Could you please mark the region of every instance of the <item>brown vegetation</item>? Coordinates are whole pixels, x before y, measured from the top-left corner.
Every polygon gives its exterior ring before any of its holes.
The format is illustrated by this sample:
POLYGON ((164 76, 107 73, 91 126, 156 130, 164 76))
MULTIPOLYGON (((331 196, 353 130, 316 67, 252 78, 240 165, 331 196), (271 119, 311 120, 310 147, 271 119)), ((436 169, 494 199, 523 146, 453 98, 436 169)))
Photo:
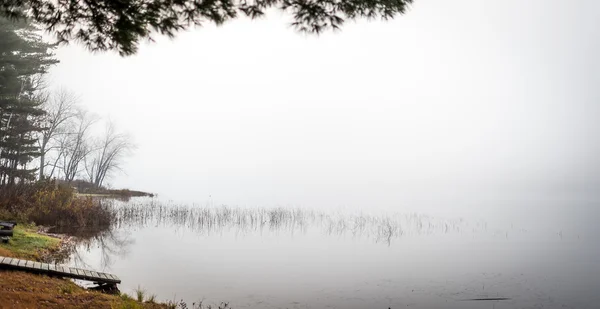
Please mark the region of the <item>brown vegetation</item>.
POLYGON ((168 308, 167 305, 148 302, 140 303, 128 297, 103 294, 99 292, 86 290, 67 280, 40 275, 31 274, 15 271, 0 271, 0 308, 7 308, 87 308, 146 308, 151 309, 168 308))
POLYGON ((83 197, 76 197, 70 187, 63 185, 59 185, 51 181, 27 184, 0 187, 0 220, 14 220, 20 222, 34 223, 38 225, 57 226, 84 227, 109 225, 114 215, 107 206, 103 205, 101 201, 83 197))
POLYGON ((0 247, 0 256, 9 257, 16 257, 14 253, 9 250, 5 248, 0 247))

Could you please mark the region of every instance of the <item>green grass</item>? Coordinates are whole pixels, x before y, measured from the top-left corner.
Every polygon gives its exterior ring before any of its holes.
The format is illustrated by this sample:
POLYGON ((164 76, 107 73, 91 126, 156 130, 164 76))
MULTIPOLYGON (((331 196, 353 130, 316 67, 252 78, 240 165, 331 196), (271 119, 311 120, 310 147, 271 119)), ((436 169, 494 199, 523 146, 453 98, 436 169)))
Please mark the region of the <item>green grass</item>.
POLYGON ((67 282, 66 284, 62 285, 59 286, 59 292, 62 294, 72 294, 74 291, 75 287, 73 283, 71 282, 67 282))
MULTIPOLYGON (((137 299, 134 298, 125 293, 119 294, 122 301, 118 308, 121 309, 143 309, 148 307, 148 304, 144 304, 144 300, 145 292, 139 288, 135 290, 137 299)), ((165 304, 157 304, 154 302, 155 297, 153 295, 152 299, 153 301, 149 301, 146 303, 155 304, 155 308, 171 308, 165 304)))
POLYGON ((146 292, 138 286, 138 287, 135 291, 138 303, 139 302, 144 302, 146 292))
POLYGON ((17 225, 14 230, 14 234, 8 244, 0 243, 0 248, 11 253, 14 257, 37 260, 42 252, 57 250, 60 244, 60 239, 38 234, 36 232, 33 228, 20 225, 17 225))

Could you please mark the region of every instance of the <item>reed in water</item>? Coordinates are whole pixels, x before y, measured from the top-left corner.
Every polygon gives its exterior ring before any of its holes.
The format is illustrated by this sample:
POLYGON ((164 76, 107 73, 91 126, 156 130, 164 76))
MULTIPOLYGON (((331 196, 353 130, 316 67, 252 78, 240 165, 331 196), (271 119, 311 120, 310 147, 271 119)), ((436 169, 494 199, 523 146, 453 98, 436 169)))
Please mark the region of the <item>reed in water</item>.
POLYGON ((237 232, 287 231, 293 233, 304 232, 309 228, 317 228, 329 235, 360 237, 369 237, 378 242, 390 243, 393 239, 408 235, 425 235, 437 233, 448 233, 466 230, 468 224, 462 220, 439 219, 425 215, 415 214, 387 214, 377 215, 360 213, 356 214, 351 213, 319 211, 297 208, 249 208, 220 206, 216 207, 204 206, 191 206, 163 203, 153 199, 145 202, 127 202, 111 201, 114 214, 116 227, 139 226, 167 226, 175 228, 186 228, 202 234, 211 234, 233 229, 237 232))

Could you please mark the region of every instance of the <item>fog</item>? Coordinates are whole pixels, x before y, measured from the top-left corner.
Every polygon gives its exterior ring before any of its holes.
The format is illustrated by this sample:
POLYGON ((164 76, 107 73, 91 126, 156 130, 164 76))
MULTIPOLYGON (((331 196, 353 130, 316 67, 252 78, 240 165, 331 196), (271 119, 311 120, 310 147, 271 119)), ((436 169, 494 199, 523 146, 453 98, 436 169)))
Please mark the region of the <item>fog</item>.
POLYGON ((230 22, 219 28, 211 26, 190 30, 171 40, 158 36, 155 43, 145 42, 137 55, 123 58, 113 53, 90 53, 75 43, 56 50, 61 63, 51 70, 52 87, 65 87, 79 94, 82 104, 95 113, 112 118, 120 129, 132 134, 138 149, 124 167, 125 173, 115 175, 107 182, 113 187, 124 187, 158 193, 161 198, 190 203, 254 206, 350 207, 364 209, 447 209, 448 213, 469 209, 497 210, 508 205, 519 207, 565 205, 576 202, 592 206, 599 198, 596 188, 600 185, 600 125, 597 118, 600 113, 600 59, 600 4, 596 1, 545 1, 417 0, 407 14, 389 22, 371 21, 348 22, 341 31, 316 36, 299 34, 289 27, 290 17, 273 11, 266 18, 253 21, 245 19, 230 22))

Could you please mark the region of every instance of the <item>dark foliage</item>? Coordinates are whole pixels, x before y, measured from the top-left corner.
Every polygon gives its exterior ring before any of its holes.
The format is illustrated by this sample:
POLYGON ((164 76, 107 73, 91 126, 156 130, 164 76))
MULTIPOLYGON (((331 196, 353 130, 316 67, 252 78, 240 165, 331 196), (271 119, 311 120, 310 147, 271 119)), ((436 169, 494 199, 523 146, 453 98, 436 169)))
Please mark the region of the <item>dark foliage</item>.
POLYGON ((304 32, 318 33, 328 29, 338 29, 346 19, 353 19, 361 17, 389 19, 405 12, 408 6, 414 0, 63 0, 59 1, 47 0, 0 0, 0 14, 13 18, 28 17, 55 34, 60 42, 79 40, 92 50, 118 50, 123 56, 135 53, 140 39, 149 38, 152 31, 169 36, 191 25, 200 25, 209 22, 219 25, 240 15, 256 18, 264 15, 267 9, 274 8, 290 13, 293 17, 292 25, 297 29, 304 32))
POLYGON ((37 168, 28 168, 27 166, 32 160, 41 154, 37 145, 37 135, 43 128, 38 125, 37 120, 46 113, 40 107, 41 102, 36 92, 41 88, 40 76, 46 72, 50 66, 57 62, 53 57, 52 51, 53 45, 44 43, 33 27, 26 23, 13 22, 0 17, 0 181, 2 185, 35 180, 37 168))

